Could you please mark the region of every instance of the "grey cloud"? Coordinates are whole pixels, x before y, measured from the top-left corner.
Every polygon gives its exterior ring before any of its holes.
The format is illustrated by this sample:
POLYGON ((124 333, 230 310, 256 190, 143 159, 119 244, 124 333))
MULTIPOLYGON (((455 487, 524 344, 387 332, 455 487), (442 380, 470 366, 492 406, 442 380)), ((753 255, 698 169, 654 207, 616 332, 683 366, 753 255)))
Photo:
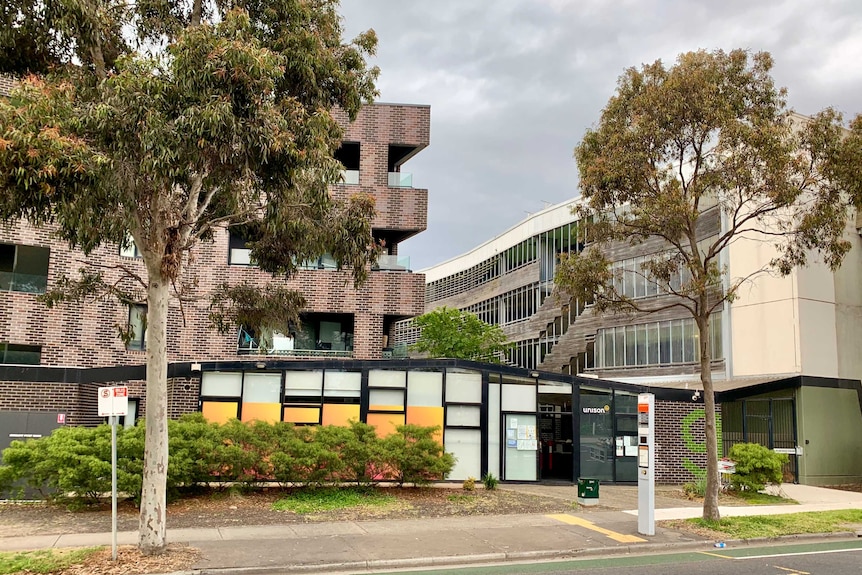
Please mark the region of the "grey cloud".
POLYGON ((849 115, 862 111, 858 96, 862 82, 862 3, 850 1, 664 0, 609 2, 602 0, 437 0, 433 2, 394 2, 390 0, 342 0, 347 36, 374 27, 381 41, 376 62, 381 68, 381 101, 426 103, 432 106, 431 146, 406 164, 417 185, 430 189, 429 229, 404 244, 402 253, 411 255, 414 269, 434 264, 469 250, 498 234, 549 202, 557 203, 577 194, 577 172, 571 152, 586 129, 596 122, 623 69, 660 59, 670 63, 683 51, 743 48, 770 51, 775 59, 774 75, 777 85, 789 87, 789 105, 805 114, 832 105, 849 115))

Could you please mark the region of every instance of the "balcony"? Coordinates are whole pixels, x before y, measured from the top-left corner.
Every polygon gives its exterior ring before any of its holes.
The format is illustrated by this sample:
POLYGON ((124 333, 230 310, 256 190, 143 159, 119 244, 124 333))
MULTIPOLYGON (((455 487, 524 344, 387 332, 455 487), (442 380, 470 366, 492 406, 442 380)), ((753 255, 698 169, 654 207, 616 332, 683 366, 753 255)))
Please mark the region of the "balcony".
POLYGON ((413 174, 405 172, 388 172, 388 186, 392 188, 413 188, 413 184, 412 180, 413 174))
POLYGON ((341 170, 341 180, 339 183, 346 185, 359 185, 359 178, 360 170, 341 170))
POLYGON ((389 255, 381 255, 378 258, 376 263, 372 265, 372 271, 391 271, 410 272, 410 260, 409 256, 389 255))

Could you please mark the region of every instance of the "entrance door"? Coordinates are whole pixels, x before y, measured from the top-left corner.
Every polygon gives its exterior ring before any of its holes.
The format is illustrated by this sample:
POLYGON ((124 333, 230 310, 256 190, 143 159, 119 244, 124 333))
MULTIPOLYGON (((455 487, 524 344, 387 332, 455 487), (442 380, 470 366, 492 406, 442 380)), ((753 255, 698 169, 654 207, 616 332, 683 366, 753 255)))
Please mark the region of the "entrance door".
POLYGON ((637 415, 620 414, 616 416, 615 455, 615 477, 617 482, 637 482, 637 415))
POLYGON ((550 391, 546 388, 540 390, 538 398, 539 464, 539 478, 545 480, 573 482, 574 478, 574 457, 575 447, 573 441, 574 435, 572 411, 572 397, 570 388, 567 392, 550 391))
POLYGON ((539 427, 540 464, 540 479, 547 480, 573 481, 573 442, 572 413, 559 411, 543 410, 544 405, 540 404, 538 427, 539 427))

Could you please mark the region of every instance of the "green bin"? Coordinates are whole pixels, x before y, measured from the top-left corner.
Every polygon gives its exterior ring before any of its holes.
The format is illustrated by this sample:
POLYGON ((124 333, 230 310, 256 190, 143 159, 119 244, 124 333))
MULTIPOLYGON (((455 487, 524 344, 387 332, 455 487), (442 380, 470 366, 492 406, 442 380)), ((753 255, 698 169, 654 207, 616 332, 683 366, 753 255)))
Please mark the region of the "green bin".
POLYGON ((599 479, 579 478, 578 483, 578 499, 599 499, 599 479))

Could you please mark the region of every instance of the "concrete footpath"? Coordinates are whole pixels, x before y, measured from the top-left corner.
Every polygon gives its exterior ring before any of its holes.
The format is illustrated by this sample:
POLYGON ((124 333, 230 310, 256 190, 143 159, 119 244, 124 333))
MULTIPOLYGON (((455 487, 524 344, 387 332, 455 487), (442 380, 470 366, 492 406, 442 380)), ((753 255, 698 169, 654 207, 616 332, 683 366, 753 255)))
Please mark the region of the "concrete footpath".
MULTIPOLYGON (((713 543, 695 535, 659 528, 653 537, 637 534, 637 487, 601 486, 599 507, 582 507, 563 514, 534 514, 375 521, 354 521, 272 526, 231 527, 215 529, 168 529, 169 542, 186 542, 203 551, 202 559, 194 568, 197 573, 230 573, 351 572, 473 563, 547 559, 625 553, 645 553, 682 548, 710 548, 713 543)), ((780 488, 784 495, 798 501, 799 505, 740 507, 721 508, 723 515, 746 515, 862 508, 862 494, 796 485, 785 485, 780 488)), ((100 545, 110 545, 110 533, 71 534, 0 538, 0 551, 100 545)), ((660 496, 656 497, 656 520, 700 516, 700 506, 677 498, 660 496)), ((500 487, 571 501, 576 500, 576 487, 569 485, 516 485, 500 487)), ((136 544, 137 532, 123 532, 118 535, 119 544, 136 544)))

